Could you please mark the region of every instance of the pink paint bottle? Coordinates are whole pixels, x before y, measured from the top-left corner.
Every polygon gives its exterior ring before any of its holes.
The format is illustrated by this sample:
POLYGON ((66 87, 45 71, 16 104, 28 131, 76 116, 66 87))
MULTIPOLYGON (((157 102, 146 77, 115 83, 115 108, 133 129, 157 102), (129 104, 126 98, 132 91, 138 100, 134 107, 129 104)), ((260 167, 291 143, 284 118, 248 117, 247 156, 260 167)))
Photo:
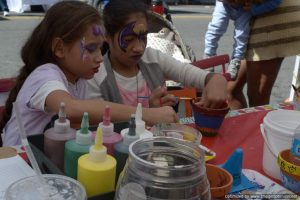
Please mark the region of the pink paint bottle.
POLYGON ((123 137, 119 134, 114 132, 114 125, 115 124, 111 123, 111 108, 108 106, 106 106, 103 117, 103 122, 99 123, 99 127, 102 128, 103 134, 103 145, 106 146, 108 154, 113 155, 114 151, 114 145, 119 142, 123 140, 123 137))
POLYGON ((63 170, 64 162, 64 152, 65 142, 69 140, 74 139, 76 134, 76 130, 71 128, 70 127, 70 122, 66 117, 65 109, 65 105, 64 102, 61 102, 60 107, 59 113, 59 117, 55 122, 54 127, 49 129, 45 131, 44 136, 44 151, 47 157, 58 167, 62 170, 63 170))

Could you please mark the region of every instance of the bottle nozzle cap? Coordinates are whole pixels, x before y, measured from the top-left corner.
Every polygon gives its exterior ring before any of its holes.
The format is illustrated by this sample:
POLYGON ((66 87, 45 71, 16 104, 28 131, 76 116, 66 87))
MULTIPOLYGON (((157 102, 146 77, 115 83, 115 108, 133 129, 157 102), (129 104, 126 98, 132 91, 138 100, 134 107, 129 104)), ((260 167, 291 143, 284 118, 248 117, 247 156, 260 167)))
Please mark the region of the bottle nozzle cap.
POLYGON ((145 121, 142 120, 142 104, 140 103, 139 102, 136 110, 135 118, 136 128, 136 132, 140 134, 141 133, 145 131, 145 121))
POLYGON ((103 118, 103 125, 107 125, 106 126, 110 125, 111 119, 111 110, 110 106, 107 105, 105 108, 103 118))
POLYGON ((88 113, 86 112, 84 112, 81 123, 81 127, 80 132, 83 134, 88 134, 89 130, 88 131, 89 126, 89 122, 88 113))
POLYGON ((88 113, 86 112, 84 112, 81 123, 81 127, 80 130, 76 131, 76 138, 75 140, 77 144, 84 145, 88 145, 92 144, 92 139, 91 135, 92 135, 91 131, 89 131, 89 122, 88 113))
POLYGON ((56 133, 60 133, 63 134, 68 132, 70 128, 70 122, 66 117, 65 108, 65 104, 66 103, 62 102, 61 101, 60 106, 58 117, 60 117, 56 120, 55 121, 54 126, 54 130, 56 133))
POLYGON ((98 127, 97 129, 95 141, 95 144, 90 147, 90 151, 89 156, 92 161, 97 162, 103 162, 105 159, 107 154, 107 150, 105 146, 103 146, 103 137, 102 128, 98 127))
POLYGON ((129 128, 128 135, 131 136, 135 136, 136 134, 136 127, 135 118, 135 114, 132 114, 130 119, 129 122, 129 128))
POLYGON ((60 123, 64 123, 66 120, 65 105, 65 103, 63 102, 60 103, 59 116, 58 114, 59 118, 60 119, 58 119, 60 123))
POLYGON ((136 120, 142 120, 142 104, 140 103, 138 103, 135 115, 136 120))

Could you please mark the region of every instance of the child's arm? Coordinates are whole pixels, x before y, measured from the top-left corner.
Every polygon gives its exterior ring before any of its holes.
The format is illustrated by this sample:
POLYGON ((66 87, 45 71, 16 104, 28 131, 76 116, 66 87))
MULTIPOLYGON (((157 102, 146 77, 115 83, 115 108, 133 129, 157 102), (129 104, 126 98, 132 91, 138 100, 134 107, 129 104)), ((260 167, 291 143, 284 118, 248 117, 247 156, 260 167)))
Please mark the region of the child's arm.
MULTIPOLYGON (((47 107, 50 111, 58 113, 59 109, 60 102, 65 102, 66 108, 66 113, 71 122, 76 123, 80 123, 83 113, 88 111, 91 124, 97 124, 102 120, 102 116, 104 112, 105 106, 108 105, 111 107, 111 117, 112 121, 128 121, 132 113, 135 113, 136 107, 129 106, 95 99, 87 100, 81 100, 75 99, 70 95, 66 92, 61 90, 57 90, 52 92, 48 95, 46 99, 46 103, 47 107)), ((165 106, 166 107, 154 108, 143 108, 143 118, 149 126, 157 123, 166 122, 177 122, 177 117, 175 111, 171 107, 165 106)))
POLYGON ((263 3, 259 4, 252 4, 251 11, 252 15, 255 16, 269 12, 276 8, 281 4, 282 0, 267 0, 263 3))
POLYGON ((202 91, 204 95, 208 95, 204 98, 205 102, 205 106, 213 108, 217 107, 222 103, 227 100, 227 82, 223 75, 210 73, 206 71, 187 63, 182 63, 176 60, 170 56, 163 54, 156 50, 150 49, 147 51, 151 51, 154 56, 153 56, 159 64, 164 73, 164 76, 168 79, 173 80, 182 84, 187 87, 194 87, 202 91))
POLYGON ((205 87, 202 93, 202 97, 201 100, 198 105, 210 108, 219 108, 225 103, 223 102, 227 100, 228 95, 227 90, 227 82, 223 75, 215 73, 209 73, 206 78, 205 83, 205 87))

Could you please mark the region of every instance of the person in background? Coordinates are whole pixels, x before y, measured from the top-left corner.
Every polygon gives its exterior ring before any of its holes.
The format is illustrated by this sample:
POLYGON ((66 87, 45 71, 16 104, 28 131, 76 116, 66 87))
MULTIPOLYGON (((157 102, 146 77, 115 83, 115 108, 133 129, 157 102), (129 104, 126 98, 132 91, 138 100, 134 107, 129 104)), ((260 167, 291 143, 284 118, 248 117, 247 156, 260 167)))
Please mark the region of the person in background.
MULTIPOLYGON (((16 81, 16 85, 11 91, 7 100, 4 114, 1 123, 0 130, 3 130, 3 142, 4 146, 9 146, 21 144, 16 118, 12 103, 15 102, 19 105, 20 113, 25 127, 25 131, 28 135, 41 134, 46 126, 59 111, 60 102, 64 102, 66 106, 65 108, 66 116, 70 119, 71 123, 80 124, 83 113, 88 111, 91 124, 97 124, 102 120, 102 116, 106 105, 111 107, 111 117, 113 121, 128 121, 132 113, 135 113, 136 107, 128 106, 109 102, 98 99, 90 100, 84 99, 86 90, 86 79, 91 79, 98 71, 103 58, 101 52, 101 48, 104 41, 104 30, 100 16, 97 10, 88 4, 78 1, 61 1, 51 7, 46 14, 42 21, 36 27, 22 49, 21 54, 24 65, 21 69, 16 81)), ((151 125, 161 122, 176 122, 177 117, 172 107, 167 106, 158 108, 143 108, 143 117, 147 124, 151 125)))
POLYGON ((8 4, 7 6, 7 1, 5 0, 0 0, 0 11, 4 12, 3 13, 3 16, 7 16, 9 13, 8 4))
POLYGON ((259 3, 253 3, 249 0, 240 1, 234 0, 217 0, 213 14, 212 21, 208 24, 208 29, 205 36, 205 43, 204 58, 215 56, 217 53, 218 43, 220 39, 226 31, 229 23, 229 20, 233 20, 235 28, 234 31, 234 41, 232 57, 227 71, 231 76, 231 80, 235 80, 237 76, 239 68, 240 68, 241 60, 245 58, 245 54, 247 46, 250 28, 249 22, 252 16, 256 16, 270 11, 277 7, 283 0, 255 0, 259 3))
POLYGON ((244 69, 242 73, 239 73, 238 78, 236 82, 229 83, 229 87, 235 92, 231 93, 232 97, 230 103, 236 107, 243 104, 240 98, 242 95, 242 89, 247 82, 247 94, 250 107, 269 104, 273 86, 281 66, 282 62, 285 57, 298 55, 300 52, 300 0, 283 0, 280 6, 268 14, 254 18, 251 29, 248 47, 246 55, 247 63, 246 63, 240 67, 244 69))
POLYGON ((222 75, 208 72, 198 68, 190 64, 180 62, 169 56, 151 48, 146 48, 148 28, 148 11, 147 7, 142 1, 132 0, 111 0, 104 9, 103 15, 104 23, 107 32, 106 37, 109 47, 109 51, 105 54, 103 65, 93 79, 89 80, 89 98, 100 98, 110 101, 135 106, 139 103, 142 103, 144 107, 157 107, 163 105, 174 105, 176 102, 176 98, 168 94, 164 86, 167 79, 173 80, 181 83, 186 86, 195 87, 200 90, 203 90, 201 100, 198 105, 212 108, 216 108, 223 104, 227 99, 227 81, 222 75), (147 100, 155 98, 161 101, 151 101, 155 104, 152 104, 147 100))

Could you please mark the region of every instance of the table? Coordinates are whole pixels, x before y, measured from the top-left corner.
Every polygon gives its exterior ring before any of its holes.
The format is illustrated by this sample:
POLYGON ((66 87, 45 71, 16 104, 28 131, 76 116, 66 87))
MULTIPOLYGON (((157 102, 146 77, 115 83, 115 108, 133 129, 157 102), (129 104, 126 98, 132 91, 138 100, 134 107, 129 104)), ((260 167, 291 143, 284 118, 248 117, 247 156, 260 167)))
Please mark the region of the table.
POLYGON ((265 174, 262 169, 262 161, 263 149, 264 141, 261 134, 259 125, 262 123, 265 116, 269 111, 260 111, 237 116, 225 118, 217 136, 215 137, 202 137, 202 144, 216 152, 216 158, 210 161, 213 164, 220 164, 224 163, 231 154, 237 147, 242 148, 244 153, 243 164, 243 168, 247 168, 255 170, 261 173, 265 174))
MULTIPOLYGON (((224 120, 217 136, 213 137, 207 137, 203 136, 201 144, 216 152, 216 157, 208 163, 219 165, 224 163, 227 159, 234 151, 237 147, 243 149, 243 169, 251 169, 256 171, 266 176, 279 184, 279 180, 273 178, 267 175, 263 170, 262 166, 264 141, 260 129, 260 124, 263 123, 263 120, 267 113, 275 109, 293 109, 293 105, 289 102, 287 103, 283 103, 272 105, 267 105, 250 108, 243 109, 239 110, 231 111, 224 120)), ((193 120, 189 119, 182 121, 185 122, 193 127, 193 120)))
MULTIPOLYGON (((262 123, 265 116, 269 111, 273 110, 273 107, 265 106, 266 109, 259 107, 253 111, 253 108, 248 109, 239 111, 241 114, 234 116, 226 117, 221 127, 218 135, 214 137, 203 137, 201 143, 216 152, 216 157, 209 162, 213 164, 223 164, 226 160, 236 148, 242 148, 244 152, 243 169, 249 169, 254 170, 266 176, 262 169, 262 158, 264 141, 260 131, 260 124, 262 123)), ((122 128, 129 126, 126 122, 124 123, 115 123, 115 131, 119 133, 122 128)), ((105 195, 100 195, 101 199, 105 200, 109 200, 113 199, 114 194, 113 192, 105 195)), ((98 197, 89 198, 90 200, 99 199, 99 195, 98 197)), ((31 142, 37 146, 39 146, 33 141, 31 136, 31 142)), ((48 164, 43 164, 43 166, 49 168, 48 164)), ((38 142, 39 144, 42 138, 38 138, 38 142)), ((37 153, 41 155, 43 153, 37 153)), ((275 192, 271 194, 277 194, 275 192)), ((44 135, 39 135, 42 137, 44 135)), ((41 157, 44 159, 44 156, 41 157)))

